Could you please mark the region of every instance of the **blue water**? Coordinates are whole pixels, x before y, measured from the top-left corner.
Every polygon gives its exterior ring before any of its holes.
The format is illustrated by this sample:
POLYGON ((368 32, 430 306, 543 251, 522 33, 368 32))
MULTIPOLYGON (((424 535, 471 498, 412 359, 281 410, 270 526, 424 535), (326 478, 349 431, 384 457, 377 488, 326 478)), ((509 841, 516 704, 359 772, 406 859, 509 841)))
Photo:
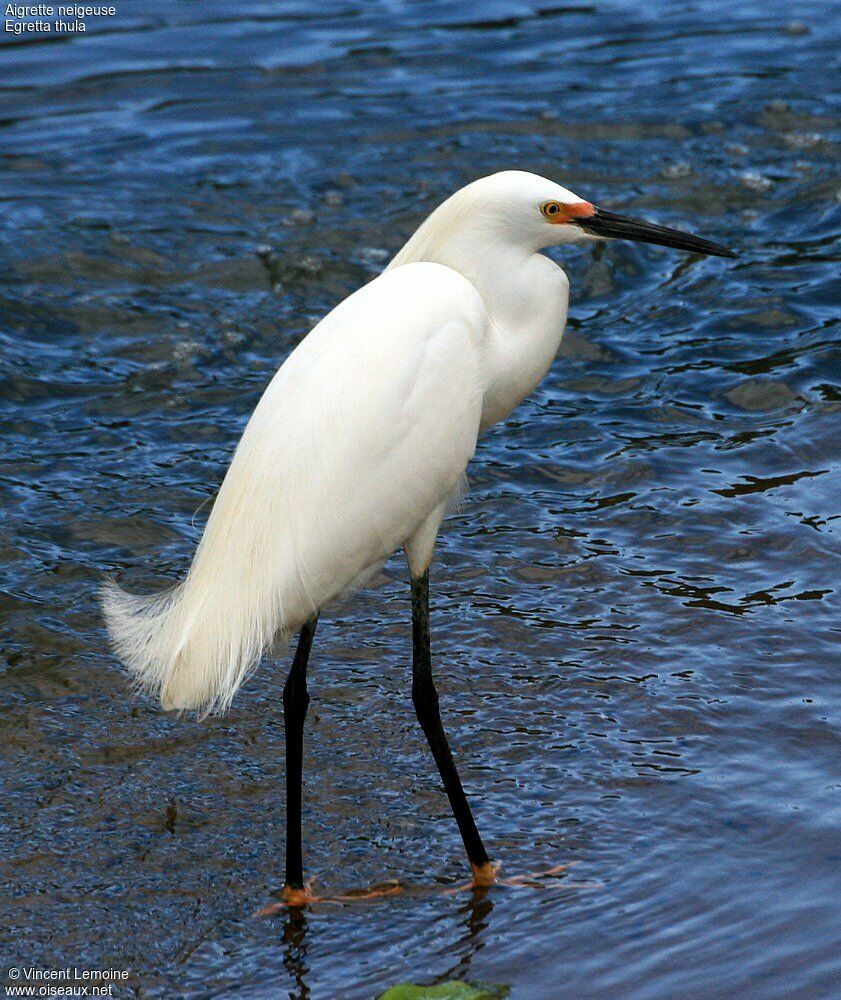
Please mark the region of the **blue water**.
POLYGON ((115 18, 89 18, 84 36, 0 36, 0 427, 2 431, 0 570, 3 915, 0 954, 5 964, 129 969, 131 997, 372 998, 397 981, 494 983, 513 998, 831 998, 841 993, 838 469, 841 351, 838 317, 839 7, 821 2, 544 3, 540 2, 118 2, 115 18), (135 696, 106 645, 94 593, 105 572, 141 591, 181 577, 244 422, 271 374, 320 315, 375 273, 437 202, 474 176, 511 166, 543 172, 601 206, 685 228, 741 249, 735 263, 625 243, 561 254, 574 290, 570 323, 557 363, 537 393, 479 446, 466 505, 447 523, 433 571, 433 636, 445 719, 485 842, 510 875, 568 863, 561 886, 447 895, 465 877, 461 844, 410 707, 408 586, 400 557, 368 589, 326 613, 315 645, 305 763, 305 862, 325 894, 397 877, 407 892, 375 903, 320 907, 296 918, 251 919, 280 886, 284 840, 281 690, 289 653, 267 660, 224 719, 180 722, 135 696))

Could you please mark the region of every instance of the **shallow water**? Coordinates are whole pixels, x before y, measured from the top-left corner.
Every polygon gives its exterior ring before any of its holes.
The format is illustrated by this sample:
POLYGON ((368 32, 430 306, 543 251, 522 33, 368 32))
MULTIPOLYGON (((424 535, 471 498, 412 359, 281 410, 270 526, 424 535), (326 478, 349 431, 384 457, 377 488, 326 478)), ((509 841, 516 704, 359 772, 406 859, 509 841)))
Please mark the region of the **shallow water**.
POLYGON ((515 998, 831 997, 841 992, 841 880, 839 876, 838 463, 841 342, 838 315, 838 11, 831 3, 441 3, 118 2, 118 15, 73 38, 3 38, 0 50, 0 353, 2 450, 0 567, 3 920, 0 954, 7 964, 128 968, 131 996, 370 998, 397 981, 499 983, 515 998), (265 663, 224 720, 180 721, 135 698, 106 646, 94 592, 105 572, 140 590, 182 575, 244 420, 279 362, 319 316, 377 271, 434 204, 473 176, 511 166, 547 173, 598 204, 691 229, 742 250, 736 263, 625 244, 563 254, 574 290, 570 324, 558 361, 540 391, 479 446, 466 505, 447 523, 433 573, 433 628, 444 714, 484 839, 511 875, 569 863, 563 888, 498 888, 483 896, 445 895, 465 874, 459 838, 412 714, 409 687, 409 604, 402 560, 325 616, 315 645, 305 763, 305 860, 325 893, 399 877, 408 891, 394 900, 319 908, 295 920, 250 918, 279 888, 284 840, 281 687, 288 657, 265 663))

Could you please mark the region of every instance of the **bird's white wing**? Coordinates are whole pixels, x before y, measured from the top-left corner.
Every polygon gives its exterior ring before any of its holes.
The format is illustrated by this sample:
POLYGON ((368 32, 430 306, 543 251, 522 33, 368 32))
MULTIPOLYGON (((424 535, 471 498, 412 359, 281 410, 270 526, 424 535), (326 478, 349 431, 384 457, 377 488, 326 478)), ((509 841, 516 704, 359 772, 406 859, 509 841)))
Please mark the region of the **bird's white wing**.
POLYGON ((482 346, 489 322, 482 300, 472 285, 457 272, 436 263, 412 263, 388 271, 338 305, 300 344, 275 375, 249 421, 220 490, 188 576, 181 585, 160 598, 134 598, 110 584, 104 596, 104 607, 116 649, 143 687, 161 694, 165 707, 223 710, 276 633, 291 634, 313 613, 402 546, 457 489, 477 442, 483 395, 482 346))

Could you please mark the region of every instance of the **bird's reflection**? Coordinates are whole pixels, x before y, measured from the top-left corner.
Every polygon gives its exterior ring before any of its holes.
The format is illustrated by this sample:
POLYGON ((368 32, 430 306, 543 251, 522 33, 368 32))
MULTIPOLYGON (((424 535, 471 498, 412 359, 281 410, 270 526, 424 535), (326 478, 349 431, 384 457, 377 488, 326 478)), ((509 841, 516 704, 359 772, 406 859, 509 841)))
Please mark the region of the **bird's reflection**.
POLYGON ((453 965, 436 980, 437 983, 466 979, 474 957, 484 946, 484 933, 488 926, 493 907, 489 890, 485 888, 472 890, 463 900, 456 914, 460 933, 452 944, 445 945, 442 950, 449 954, 455 953, 457 959, 453 965))
MULTIPOLYGON (((456 919, 455 940, 445 940, 440 950, 442 954, 455 956, 455 962, 436 978, 435 983, 440 983, 467 978, 473 958, 485 946, 483 938, 493 909, 493 904, 488 889, 472 891, 462 899, 453 915, 456 919)), ((311 970, 307 961, 307 936, 309 928, 305 909, 293 908, 288 910, 284 921, 282 942, 284 950, 283 963, 294 985, 289 994, 290 1000, 308 1000, 311 994, 307 980, 311 970)))
POLYGON ((308 927, 305 911, 299 908, 292 908, 288 910, 283 929, 283 938, 284 954, 283 963, 295 985, 294 990, 289 993, 290 1000, 307 1000, 310 995, 310 989, 306 981, 309 970, 307 962, 307 944, 306 939, 308 927))

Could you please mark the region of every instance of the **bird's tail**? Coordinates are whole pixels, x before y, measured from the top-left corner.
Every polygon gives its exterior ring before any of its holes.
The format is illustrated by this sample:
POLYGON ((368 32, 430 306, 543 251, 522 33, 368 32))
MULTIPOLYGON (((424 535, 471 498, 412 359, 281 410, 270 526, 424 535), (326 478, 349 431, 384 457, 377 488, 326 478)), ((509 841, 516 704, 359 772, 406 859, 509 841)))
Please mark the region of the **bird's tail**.
POLYGON ((182 610, 184 583, 155 596, 139 596, 125 592, 113 580, 107 579, 101 590, 101 602, 112 645, 119 658, 126 664, 133 678, 139 687, 156 697, 161 697, 166 708, 172 700, 168 690, 174 670, 173 639, 182 610))
POLYGON ((195 710, 203 715, 226 710, 244 679, 255 669, 263 653, 278 633, 282 638, 301 625, 319 604, 304 586, 294 547, 294 532, 280 527, 289 524, 288 498, 280 480, 283 464, 267 456, 269 424, 252 421, 235 455, 216 500, 190 570, 182 583, 165 593, 147 598, 128 594, 111 581, 106 582, 101 593, 102 606, 113 647, 140 688, 161 699, 164 709, 195 710))
POLYGON ((247 616, 235 608, 236 598, 218 577, 209 591, 196 582, 203 568, 200 552, 189 576, 180 584, 162 594, 151 596, 139 596, 128 593, 111 580, 106 581, 101 592, 101 602, 113 648, 128 669, 137 687, 160 699, 164 709, 195 710, 202 715, 226 710, 244 679, 256 668, 264 648, 271 642, 277 625, 276 616, 270 612, 247 616))

